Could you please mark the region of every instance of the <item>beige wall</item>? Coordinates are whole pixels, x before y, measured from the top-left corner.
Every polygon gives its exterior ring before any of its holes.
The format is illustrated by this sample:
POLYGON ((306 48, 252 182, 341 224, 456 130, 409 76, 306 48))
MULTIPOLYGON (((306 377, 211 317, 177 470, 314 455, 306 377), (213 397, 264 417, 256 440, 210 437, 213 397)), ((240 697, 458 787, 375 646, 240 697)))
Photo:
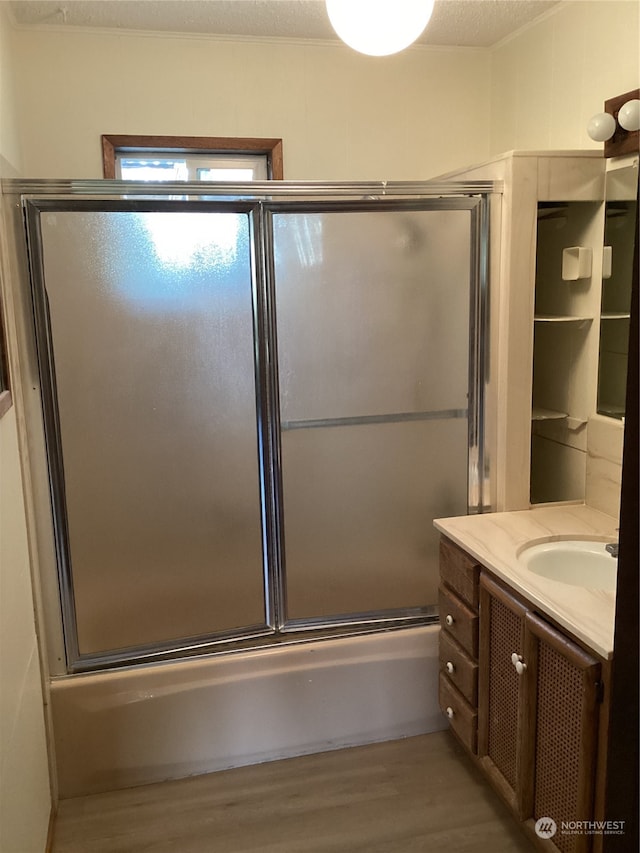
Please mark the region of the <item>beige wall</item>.
POLYGON ((640 3, 636 0, 570 0, 492 51, 491 146, 492 154, 510 150, 582 149, 601 148, 601 144, 592 142, 586 132, 586 123, 591 116, 602 111, 605 100, 640 86, 640 3))
POLYGON ((22 166, 16 115, 15 67, 12 40, 12 29, 6 18, 4 4, 0 2, 0 148, 0 155, 14 167, 18 171, 22 166))
POLYGON ((337 44, 126 34, 55 30, 21 30, 16 33, 24 171, 30 177, 101 178, 100 134, 105 133, 283 137, 285 178, 293 180, 375 180, 424 179, 470 160, 484 159, 489 153, 489 53, 481 50, 415 48, 387 59, 365 57, 337 44))
POLYGON ((100 134, 107 133, 244 136, 279 136, 284 139, 285 177, 294 180, 422 179, 486 159, 503 151, 598 147, 585 133, 587 119, 602 108, 604 99, 639 86, 639 0, 567 0, 537 22, 490 50, 443 48, 412 48, 394 57, 369 58, 336 44, 91 31, 60 27, 16 30, 15 37, 24 174, 32 177, 101 178, 100 134))
MULTIPOLYGON (((39 652, 36 636, 23 492, 19 459, 16 405, 0 419, 0 850, 4 853, 42 853, 46 843, 51 803, 39 652)), ((10 32, 0 7, 0 173, 13 174, 21 166, 13 110, 14 104, 10 32)), ((3 233, 0 229, 0 258, 5 259, 3 233)), ((6 284, 6 265, 0 271, 0 283, 6 284)), ((11 335, 11 312, 7 304, 7 324, 11 335)))

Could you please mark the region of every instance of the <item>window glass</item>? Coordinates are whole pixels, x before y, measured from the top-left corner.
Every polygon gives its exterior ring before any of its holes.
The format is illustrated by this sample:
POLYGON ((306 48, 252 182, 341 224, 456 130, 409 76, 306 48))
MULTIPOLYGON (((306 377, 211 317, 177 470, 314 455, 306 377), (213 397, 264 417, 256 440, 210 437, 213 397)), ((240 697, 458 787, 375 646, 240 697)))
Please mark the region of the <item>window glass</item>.
POLYGON ((225 155, 199 154, 177 155, 169 156, 161 152, 146 151, 138 152, 116 153, 116 178, 139 181, 240 181, 267 180, 267 155, 241 154, 225 155))

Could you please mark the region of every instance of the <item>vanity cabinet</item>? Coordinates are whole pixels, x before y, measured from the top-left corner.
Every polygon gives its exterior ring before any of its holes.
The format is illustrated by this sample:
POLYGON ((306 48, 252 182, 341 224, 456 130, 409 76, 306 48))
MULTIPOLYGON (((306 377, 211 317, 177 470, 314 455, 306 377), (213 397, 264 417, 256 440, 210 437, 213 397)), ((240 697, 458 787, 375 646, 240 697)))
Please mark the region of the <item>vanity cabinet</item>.
POLYGON ((453 543, 443 537, 440 543, 440 572, 439 607, 441 626, 439 649, 440 670, 439 679, 439 698, 440 706, 449 719, 451 728, 469 751, 474 755, 477 750, 478 655, 479 620, 478 615, 480 566, 474 559, 453 543))
POLYGON ((557 833, 547 844, 548 849, 571 853, 585 853, 591 848, 591 835, 562 833, 562 821, 588 821, 593 819, 599 717, 601 698, 601 662, 539 617, 524 603, 484 572, 480 581, 481 628, 479 661, 480 676, 478 759, 486 774, 519 818, 526 822, 531 833, 538 818, 550 817, 557 822, 557 833))
POLYGON ((563 830, 562 822, 592 821, 602 816, 602 792, 596 782, 603 779, 606 731, 608 664, 539 615, 533 606, 482 567, 469 554, 443 537, 441 544, 441 577, 440 706, 449 718, 450 727, 512 811, 534 843, 545 850, 566 853, 594 853, 601 848, 602 838, 588 832, 563 830), (557 824, 557 833, 550 839, 541 840, 534 831, 538 818, 552 818, 557 824))

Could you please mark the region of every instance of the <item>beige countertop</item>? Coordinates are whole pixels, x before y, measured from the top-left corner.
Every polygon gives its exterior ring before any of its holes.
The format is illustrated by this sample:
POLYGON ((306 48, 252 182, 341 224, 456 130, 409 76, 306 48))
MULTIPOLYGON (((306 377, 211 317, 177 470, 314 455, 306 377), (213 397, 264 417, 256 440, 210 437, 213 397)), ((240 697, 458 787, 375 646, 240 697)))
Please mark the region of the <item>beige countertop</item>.
POLYGON ((435 527, 477 559, 483 565, 534 604, 537 609, 551 617, 603 658, 612 658, 615 615, 615 593, 570 585, 542 577, 528 571, 518 560, 517 555, 524 545, 570 538, 612 541, 617 541, 617 520, 583 505, 555 505, 514 512, 490 513, 434 520, 435 527))

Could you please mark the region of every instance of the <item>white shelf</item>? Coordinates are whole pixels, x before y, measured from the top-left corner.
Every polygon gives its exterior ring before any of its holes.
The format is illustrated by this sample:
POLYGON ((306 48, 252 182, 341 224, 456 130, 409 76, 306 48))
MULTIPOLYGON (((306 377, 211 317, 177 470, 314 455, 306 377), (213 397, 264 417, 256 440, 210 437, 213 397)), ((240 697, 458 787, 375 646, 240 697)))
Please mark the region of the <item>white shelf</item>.
POLYGON ((611 417, 624 420, 625 411, 625 407, 622 405, 602 403, 601 401, 598 406, 598 413, 611 417))
POLYGON ((532 409, 532 420, 534 421, 566 419, 568 417, 567 413, 560 412, 553 410, 546 409, 541 407, 534 406, 532 409))
POLYGON ((576 246, 564 248, 562 254, 562 281, 576 281, 590 278, 592 271, 592 247, 576 246))
POLYGON ((601 315, 601 320, 611 320, 630 319, 630 313, 616 313, 610 312, 612 313, 605 313, 601 315))

